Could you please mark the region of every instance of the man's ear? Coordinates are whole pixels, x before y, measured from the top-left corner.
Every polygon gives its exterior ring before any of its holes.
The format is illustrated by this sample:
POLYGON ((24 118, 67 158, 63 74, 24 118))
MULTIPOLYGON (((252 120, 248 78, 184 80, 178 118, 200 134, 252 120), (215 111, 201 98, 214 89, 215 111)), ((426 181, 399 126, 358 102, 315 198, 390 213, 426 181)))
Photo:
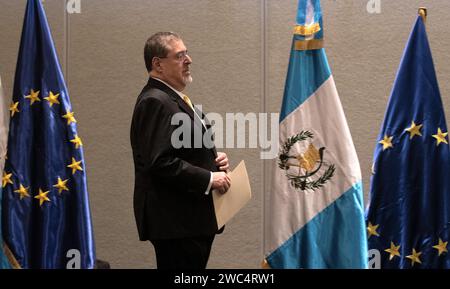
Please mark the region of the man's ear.
POLYGON ((153 57, 152 62, 152 70, 154 70, 159 73, 163 72, 162 71, 161 63, 160 58, 156 57, 153 57))

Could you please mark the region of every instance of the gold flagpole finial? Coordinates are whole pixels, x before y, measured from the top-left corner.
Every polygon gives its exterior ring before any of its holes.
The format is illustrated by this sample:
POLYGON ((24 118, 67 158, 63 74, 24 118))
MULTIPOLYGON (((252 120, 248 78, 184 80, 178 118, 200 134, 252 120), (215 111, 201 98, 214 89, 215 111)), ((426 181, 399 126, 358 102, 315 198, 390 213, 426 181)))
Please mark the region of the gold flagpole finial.
POLYGON ((261 265, 261 268, 264 269, 271 269, 269 264, 268 263, 266 259, 264 259, 261 265))
POLYGON ((427 17, 427 8, 425 7, 420 7, 418 11, 418 13, 422 18, 424 22, 425 23, 426 23, 427 17))

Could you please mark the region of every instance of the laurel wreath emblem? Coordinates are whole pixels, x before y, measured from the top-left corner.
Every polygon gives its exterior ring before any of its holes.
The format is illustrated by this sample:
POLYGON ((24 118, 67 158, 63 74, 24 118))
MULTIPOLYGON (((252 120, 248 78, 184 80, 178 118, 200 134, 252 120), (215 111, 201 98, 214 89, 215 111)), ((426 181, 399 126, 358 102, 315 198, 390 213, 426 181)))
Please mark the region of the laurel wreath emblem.
POLYGON ((278 162, 279 168, 286 171, 286 176, 294 188, 299 189, 303 191, 308 190, 314 191, 324 186, 325 183, 332 178, 334 174, 336 169, 334 164, 330 164, 323 174, 318 178, 312 181, 312 177, 319 172, 323 165, 327 166, 323 161, 323 154, 325 150, 325 147, 320 148, 318 152, 320 156, 320 161, 317 168, 309 172, 307 171, 302 175, 299 168, 299 173, 296 175, 288 172, 292 164, 288 161, 292 159, 297 159, 298 157, 289 155, 291 149, 294 144, 314 138, 314 134, 309 131, 302 131, 296 135, 292 136, 286 140, 282 147, 280 151, 279 158, 278 162))

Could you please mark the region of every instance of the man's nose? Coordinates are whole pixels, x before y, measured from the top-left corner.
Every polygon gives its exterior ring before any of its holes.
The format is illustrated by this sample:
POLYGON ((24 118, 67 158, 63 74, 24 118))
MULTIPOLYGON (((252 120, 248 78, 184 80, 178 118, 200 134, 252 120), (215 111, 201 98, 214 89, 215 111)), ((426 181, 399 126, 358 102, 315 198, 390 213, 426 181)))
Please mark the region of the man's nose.
POLYGON ((191 59, 190 55, 186 55, 185 62, 187 64, 191 64, 192 62, 192 57, 191 59))

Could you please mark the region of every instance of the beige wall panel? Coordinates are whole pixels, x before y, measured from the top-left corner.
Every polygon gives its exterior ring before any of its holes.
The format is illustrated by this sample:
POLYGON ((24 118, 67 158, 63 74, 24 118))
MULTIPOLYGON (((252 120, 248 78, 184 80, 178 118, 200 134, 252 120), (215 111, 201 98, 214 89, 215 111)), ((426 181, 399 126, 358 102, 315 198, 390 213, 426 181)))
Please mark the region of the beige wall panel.
MULTIPOLYGON (((13 84, 22 29, 27 0, 0 0, 0 73, 5 94, 8 98, 12 97, 13 84)), ((59 58, 64 72, 65 52, 65 37, 64 14, 64 6, 61 0, 46 0, 44 6, 59 58)))
MULTIPOLYGON (((93 1, 82 1, 82 13, 70 15, 70 80, 69 84, 81 135, 85 145, 86 161, 98 256, 102 259, 109 261, 114 268, 156 268, 152 246, 146 242, 139 242, 132 207, 134 176, 131 150, 129 140, 129 129, 135 100, 147 79, 143 58, 143 47, 146 39, 152 34, 159 31, 176 31, 182 35, 193 59, 192 67, 194 82, 186 91, 195 104, 203 104, 204 111, 218 113, 259 111, 260 103, 261 66, 260 7, 259 1, 172 1, 108 1, 97 0, 93 1)), ((226 149, 234 167, 240 159, 245 159, 251 176, 254 196, 251 202, 227 227, 224 233, 216 238, 208 268, 246 268, 259 266, 261 251, 261 209, 262 205, 261 164, 256 150, 226 149)))

